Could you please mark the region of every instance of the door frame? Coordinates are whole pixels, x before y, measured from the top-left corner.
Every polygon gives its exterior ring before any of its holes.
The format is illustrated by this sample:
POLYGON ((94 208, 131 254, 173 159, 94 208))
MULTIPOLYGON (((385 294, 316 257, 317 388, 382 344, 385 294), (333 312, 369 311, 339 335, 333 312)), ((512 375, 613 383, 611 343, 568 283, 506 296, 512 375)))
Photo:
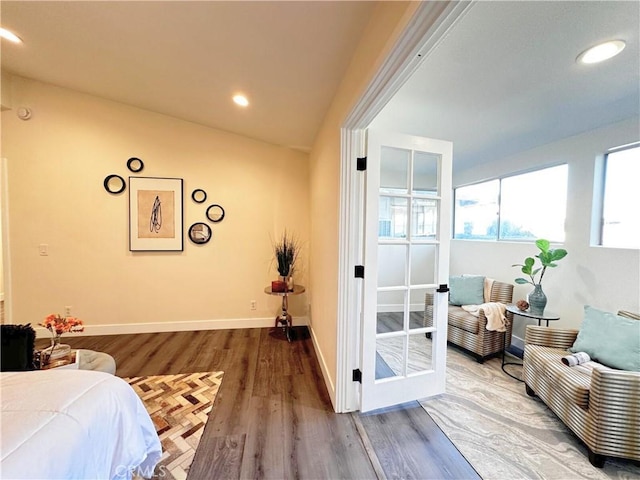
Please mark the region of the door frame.
POLYGON ((0 159, 0 219, 1 225, 0 229, 2 253, 1 251, 2 259, 0 273, 2 276, 2 288, 0 290, 0 299, 3 303, 4 313, 4 324, 13 324, 11 294, 11 263, 9 239, 9 201, 8 162, 7 158, 0 158, 0 159))
POLYGON ((356 170, 357 158, 363 156, 366 149, 366 135, 365 130, 399 89, 434 50, 450 29, 477 0, 448 2, 421 2, 394 46, 378 71, 346 118, 341 130, 340 203, 337 329, 337 364, 334 408, 339 413, 360 410, 360 383, 353 380, 353 370, 362 368, 360 356, 363 326, 362 317, 362 280, 354 278, 354 266, 364 263, 364 234, 363 230, 364 192, 364 173, 356 170))

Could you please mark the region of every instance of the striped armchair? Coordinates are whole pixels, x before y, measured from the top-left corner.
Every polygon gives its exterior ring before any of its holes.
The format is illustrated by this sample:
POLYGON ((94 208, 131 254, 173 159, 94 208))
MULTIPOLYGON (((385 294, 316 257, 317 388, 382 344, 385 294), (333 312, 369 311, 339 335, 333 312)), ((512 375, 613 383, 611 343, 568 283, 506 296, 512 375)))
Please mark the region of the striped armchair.
MULTIPOLYGON (((607 456, 640 460, 640 372, 623 371, 605 367, 589 370, 565 366, 561 361, 577 338, 578 330, 561 329, 533 326, 526 326, 523 375, 527 394, 536 395, 587 445, 589 460, 593 466, 602 468, 607 456)), ((640 315, 631 312, 621 311, 617 314, 640 321, 640 315)))
MULTIPOLYGON (((448 342, 462 348, 473 355, 480 364, 488 358, 502 353, 504 345, 509 346, 511 342, 513 314, 506 311, 507 325, 506 332, 491 331, 487 330, 487 318, 481 308, 478 318, 458 306, 448 305, 448 323, 447 338, 448 342)), ((506 304, 512 303, 513 285, 493 280, 492 285, 490 279, 485 279, 485 302, 498 302, 506 304), (487 288, 491 284, 491 290, 487 288)), ((433 326, 433 294, 427 292, 425 302, 424 325, 428 327, 433 326)))

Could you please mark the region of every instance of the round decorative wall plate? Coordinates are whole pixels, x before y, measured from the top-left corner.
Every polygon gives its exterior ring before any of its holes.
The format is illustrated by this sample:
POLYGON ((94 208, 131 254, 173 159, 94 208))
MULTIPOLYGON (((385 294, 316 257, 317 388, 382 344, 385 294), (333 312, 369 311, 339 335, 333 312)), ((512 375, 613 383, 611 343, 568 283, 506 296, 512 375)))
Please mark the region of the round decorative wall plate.
POLYGON ((191 196, 193 201, 197 203, 203 203, 205 202, 207 198, 207 194, 204 190, 200 189, 194 189, 191 196))
POLYGON ((118 194, 124 191, 126 187, 125 180, 121 176, 114 174, 105 177, 103 184, 106 191, 112 194, 118 194))
POLYGON ((217 204, 213 204, 208 207, 206 213, 207 218, 212 222, 217 223, 223 220, 225 215, 225 211, 224 211, 223 207, 217 204))
POLYGON ((131 157, 127 162, 127 168, 132 172, 136 173, 142 171, 144 167, 144 164, 142 160, 136 157, 131 157))
POLYGON ((203 244, 207 243, 210 239, 212 235, 212 231, 209 225, 201 222, 192 224, 189 230, 189 237, 192 242, 198 244, 203 244))

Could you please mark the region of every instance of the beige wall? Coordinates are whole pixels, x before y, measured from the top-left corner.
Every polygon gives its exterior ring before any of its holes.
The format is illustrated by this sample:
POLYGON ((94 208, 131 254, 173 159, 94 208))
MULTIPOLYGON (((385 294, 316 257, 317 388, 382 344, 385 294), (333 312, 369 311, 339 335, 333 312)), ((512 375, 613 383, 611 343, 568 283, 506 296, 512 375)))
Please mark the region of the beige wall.
POLYGON ((346 74, 327 114, 310 155, 311 232, 310 283, 312 291, 311 306, 312 327, 320 359, 332 398, 335 392, 337 356, 337 328, 339 224, 341 129, 346 117, 362 95, 412 14, 417 4, 406 2, 381 2, 376 7, 362 37, 346 74))
POLYGON ((347 72, 330 107, 309 156, 108 101, 24 79, 17 79, 11 96, 14 107, 26 105, 33 109, 33 118, 26 122, 18 120, 13 111, 3 112, 2 155, 8 158, 10 209, 13 322, 39 321, 44 314, 72 305, 74 314, 95 325, 155 322, 160 326, 177 322, 218 319, 271 318, 278 301, 265 296, 261 290, 276 274, 271 264, 271 238, 285 227, 298 233, 306 247, 302 280, 309 287, 306 295, 292 300, 295 315, 303 315, 310 302, 313 334, 332 397, 336 378, 340 171, 340 129, 418 6, 418 2, 380 2, 375 8, 347 72), (198 247, 186 242, 183 253, 132 253, 128 251, 127 195, 109 196, 102 187, 103 177, 114 172, 127 177, 126 159, 135 155, 145 160, 145 176, 180 177, 185 179, 185 225, 204 219, 204 209, 192 203, 187 195, 194 188, 206 188, 212 200, 225 205, 228 217, 216 227, 211 244, 198 247), (38 244, 49 244, 49 257, 38 256, 38 244), (249 312, 249 301, 258 299, 258 312, 249 312))
MULTIPOLYGON (((0 256, 0 323, 5 323, 6 319, 4 305, 4 297, 5 293, 4 284, 4 266, 3 268, 4 257, 3 238, 4 234, 2 230, 2 223, 4 215, 5 204, 4 193, 4 160, 0 161, 0 252, 3 252, 0 256)), ((2 71, 0 77, 0 111, 4 111, 11 108, 11 91, 10 86, 11 84, 10 77, 6 72, 2 71)), ((2 123, 0 121, 0 134, 1 136, 2 123)))
MULTIPOLYGON (((285 228, 298 235, 305 248, 297 281, 306 285, 308 276, 309 190, 308 155, 301 153, 35 81, 14 77, 12 95, 14 109, 2 112, 2 155, 8 163, 12 322, 39 322, 47 313, 62 312, 66 305, 91 328, 115 324, 132 332, 131 324, 156 324, 157 329, 180 329, 180 322, 202 321, 210 326, 217 320, 233 319, 232 326, 254 326, 259 318, 270 324, 279 304, 279 298, 266 296, 262 289, 278 275, 272 262, 272 240, 285 228), (184 179, 185 242, 183 252, 131 253, 128 248, 128 192, 115 196, 104 191, 103 180, 108 174, 133 175, 125 168, 128 157, 140 157, 146 164, 139 176, 176 177, 184 179), (206 204, 219 203, 227 210, 223 222, 212 225, 213 238, 207 245, 193 245, 186 237, 186 231, 193 222, 205 221, 206 204), (189 195, 194 188, 206 189, 209 197, 205 205, 194 204, 189 195), (29 106, 34 114, 29 121, 18 120, 15 110, 18 106, 29 106), (48 244, 49 256, 38 255, 38 244, 48 244), (250 311, 250 300, 257 300, 257 310, 250 311)), ((304 317, 307 303, 305 294, 290 301, 295 316, 304 317)))

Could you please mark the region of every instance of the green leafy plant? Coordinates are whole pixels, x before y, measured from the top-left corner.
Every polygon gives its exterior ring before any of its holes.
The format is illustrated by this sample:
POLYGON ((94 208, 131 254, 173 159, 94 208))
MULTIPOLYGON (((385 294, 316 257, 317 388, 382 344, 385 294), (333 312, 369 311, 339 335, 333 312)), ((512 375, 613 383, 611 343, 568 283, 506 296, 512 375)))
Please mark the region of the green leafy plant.
POLYGON ((540 261, 541 266, 537 267, 535 265, 536 262, 534 258, 528 257, 525 259, 524 264, 514 264, 513 267, 521 267, 521 273, 529 276, 530 280, 520 277, 515 279, 516 284, 522 284, 541 285, 545 272, 548 267, 554 268, 558 265, 555 263, 567 255, 566 249, 550 249, 550 241, 543 239, 538 239, 535 243, 540 250, 540 253, 534 256, 540 261), (541 274, 537 280, 535 279, 537 274, 541 274))
POLYGON ((280 276, 287 277, 293 274, 294 267, 300 251, 299 243, 296 238, 285 230, 282 235, 279 241, 274 243, 274 249, 278 272, 280 276))

